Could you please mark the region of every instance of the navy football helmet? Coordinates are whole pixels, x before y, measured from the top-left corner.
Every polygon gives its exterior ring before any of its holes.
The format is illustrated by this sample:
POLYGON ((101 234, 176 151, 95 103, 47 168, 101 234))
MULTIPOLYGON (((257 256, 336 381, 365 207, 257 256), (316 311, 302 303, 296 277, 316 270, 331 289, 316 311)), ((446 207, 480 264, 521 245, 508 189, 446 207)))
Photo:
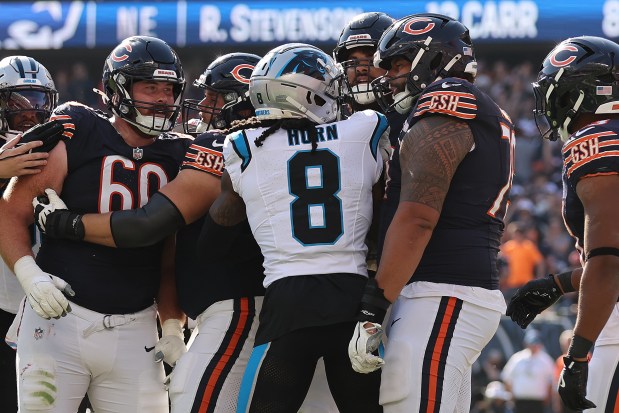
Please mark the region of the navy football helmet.
POLYGON ((122 41, 110 54, 105 61, 103 72, 104 101, 112 113, 138 128, 141 132, 151 135, 156 135, 171 130, 181 110, 181 102, 185 84, 184 73, 179 59, 176 53, 167 43, 160 39, 147 36, 132 36, 122 41), (173 84, 174 105, 164 105, 134 100, 131 94, 133 83, 145 80, 165 81, 173 84), (158 112, 164 112, 166 117, 141 115, 139 108, 151 109, 156 108, 158 112))
POLYGON ((542 138, 567 140, 570 134, 569 128, 574 119, 581 114, 619 114, 619 45, 607 39, 591 36, 581 36, 567 39, 557 45, 544 60, 536 81, 533 85, 536 101, 535 118, 542 138))
POLYGON ((25 56, 8 56, 0 61, 0 134, 8 138, 23 132, 36 125, 46 122, 57 105, 58 101, 58 94, 51 76, 47 69, 35 59, 25 56))
POLYGON ((183 103, 183 123, 185 133, 198 134, 210 129, 224 129, 230 126, 232 121, 244 119, 253 115, 253 107, 249 98, 249 85, 251 73, 260 59, 257 55, 245 53, 229 53, 218 58, 210 64, 199 78, 192 84, 199 88, 211 91, 223 97, 223 107, 214 103, 209 104, 206 100, 186 99, 183 103), (207 116, 209 121, 205 121, 197 115, 198 111, 207 116))
MULTIPOLYGON (((351 97, 360 105, 368 105, 376 100, 369 84, 374 79, 371 75, 375 69, 371 60, 367 61, 349 58, 353 49, 361 47, 368 48, 372 54, 376 51, 377 44, 382 34, 395 20, 386 14, 378 12, 369 12, 355 16, 344 28, 341 33, 336 47, 333 52, 334 59, 342 65, 345 75, 353 70, 355 74, 353 83, 348 76, 344 76, 343 81, 344 88, 342 93, 351 97), (363 80, 357 81, 357 73, 363 80)), ((381 72, 373 76, 381 76, 381 72)))
POLYGON ((387 78, 378 78, 372 85, 382 107, 386 110, 396 109, 399 113, 407 113, 416 99, 428 85, 439 79, 455 76, 474 80, 477 72, 477 64, 468 28, 455 19, 443 15, 428 13, 422 13, 405 17, 395 22, 381 37, 374 58, 374 65, 389 70, 391 66, 391 60, 396 57, 402 57, 411 62, 411 71, 406 75, 406 89, 392 97, 387 78))

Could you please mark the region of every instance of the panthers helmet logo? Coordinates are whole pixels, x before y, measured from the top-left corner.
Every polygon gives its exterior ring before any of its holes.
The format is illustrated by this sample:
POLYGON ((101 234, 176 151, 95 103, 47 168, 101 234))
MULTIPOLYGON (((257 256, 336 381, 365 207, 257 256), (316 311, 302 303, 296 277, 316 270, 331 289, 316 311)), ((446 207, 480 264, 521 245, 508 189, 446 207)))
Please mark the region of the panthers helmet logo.
POLYGON ((316 50, 303 50, 295 52, 295 56, 284 66, 278 74, 278 76, 290 73, 295 73, 302 74, 321 80, 326 80, 325 74, 326 72, 325 67, 318 63, 318 59, 322 60, 323 64, 327 64, 329 58, 323 53, 316 50))

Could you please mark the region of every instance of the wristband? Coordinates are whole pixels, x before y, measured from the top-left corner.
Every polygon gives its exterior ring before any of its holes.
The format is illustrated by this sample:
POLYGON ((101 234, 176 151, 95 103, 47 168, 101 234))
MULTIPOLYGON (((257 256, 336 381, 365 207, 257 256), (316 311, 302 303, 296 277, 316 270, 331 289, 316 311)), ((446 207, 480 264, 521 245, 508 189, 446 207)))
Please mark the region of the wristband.
POLYGON ((391 304, 384 296, 384 290, 378 287, 376 280, 370 277, 367 281, 361 301, 360 310, 358 316, 357 321, 369 321, 375 323, 382 324, 387 310, 391 304))
POLYGON ((594 343, 582 337, 575 334, 572 338, 570 346, 567 353, 568 357, 575 358, 587 358, 588 354, 594 343))
POLYGON ((85 229, 82 220, 82 215, 63 209, 52 212, 48 217, 45 226, 47 235, 53 238, 57 238, 66 239, 74 241, 83 241, 85 234, 85 229))
POLYGON ((181 320, 177 319, 168 319, 163 323, 161 327, 162 333, 162 337, 167 336, 176 336, 184 340, 183 330, 184 324, 181 320))
POLYGON ((572 271, 568 271, 556 275, 563 293, 567 293, 576 291, 576 290, 573 286, 571 280, 572 275, 572 271))

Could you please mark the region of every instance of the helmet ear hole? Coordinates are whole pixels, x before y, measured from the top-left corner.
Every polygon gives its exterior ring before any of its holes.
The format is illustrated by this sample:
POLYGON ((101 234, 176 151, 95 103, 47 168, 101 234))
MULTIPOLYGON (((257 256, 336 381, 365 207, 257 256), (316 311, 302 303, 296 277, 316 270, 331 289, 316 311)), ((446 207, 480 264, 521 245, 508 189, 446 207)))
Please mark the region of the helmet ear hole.
POLYGON ((317 106, 321 107, 325 105, 326 103, 325 98, 324 100, 321 96, 315 95, 314 96, 314 102, 317 106))
POLYGON ((430 64, 430 68, 431 70, 435 70, 439 67, 441 63, 443 58, 443 54, 439 52, 435 56, 431 61, 430 64))
POLYGON ((570 105, 571 97, 571 91, 569 90, 567 91, 557 98, 557 103, 559 107, 564 108, 570 105))

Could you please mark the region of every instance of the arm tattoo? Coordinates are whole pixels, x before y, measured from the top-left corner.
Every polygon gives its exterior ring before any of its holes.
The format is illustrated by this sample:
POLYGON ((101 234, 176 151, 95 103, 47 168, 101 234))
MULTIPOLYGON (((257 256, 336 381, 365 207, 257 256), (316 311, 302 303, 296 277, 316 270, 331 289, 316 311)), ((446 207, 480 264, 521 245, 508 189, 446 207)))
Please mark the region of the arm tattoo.
POLYGON ((224 171, 221 183, 221 193, 217 199, 214 202, 209 211, 210 215, 217 224, 225 226, 230 226, 235 225, 247 218, 246 215, 245 205, 242 199, 234 190, 228 173, 224 171))
POLYGON ((402 141, 400 151, 400 159, 402 175, 401 201, 417 202, 428 206, 440 212, 454 173, 462 160, 474 145, 474 139, 471 131, 466 122, 449 117, 441 116, 432 116, 419 121, 407 132, 402 141))

